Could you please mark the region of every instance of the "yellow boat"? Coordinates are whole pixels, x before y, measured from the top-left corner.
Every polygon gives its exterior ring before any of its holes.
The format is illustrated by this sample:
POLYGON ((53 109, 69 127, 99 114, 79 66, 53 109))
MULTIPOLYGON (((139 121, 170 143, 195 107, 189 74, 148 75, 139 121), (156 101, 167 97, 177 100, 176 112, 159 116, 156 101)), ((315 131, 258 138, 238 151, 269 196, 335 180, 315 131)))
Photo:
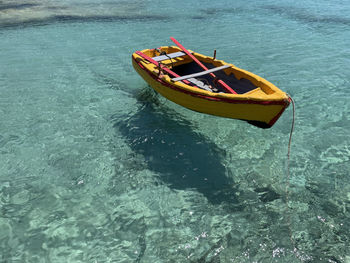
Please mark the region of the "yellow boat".
POLYGON ((132 58, 133 67, 150 86, 164 97, 182 106, 195 111, 218 116, 248 121, 249 123, 262 128, 268 128, 272 127, 290 103, 290 97, 271 83, 264 79, 252 73, 215 58, 215 52, 213 57, 206 56, 186 49, 178 42, 173 38, 171 38, 177 46, 164 46, 154 49, 147 49, 133 53, 132 58))

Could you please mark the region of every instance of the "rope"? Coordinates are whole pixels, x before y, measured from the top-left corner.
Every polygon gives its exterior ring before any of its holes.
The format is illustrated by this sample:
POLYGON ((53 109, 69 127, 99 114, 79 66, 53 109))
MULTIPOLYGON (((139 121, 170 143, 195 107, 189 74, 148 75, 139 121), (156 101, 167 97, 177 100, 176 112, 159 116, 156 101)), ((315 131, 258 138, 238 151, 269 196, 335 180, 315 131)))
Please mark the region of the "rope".
POLYGON ((292 113, 293 115, 291 128, 290 133, 288 146, 287 161, 287 174, 286 193, 286 206, 287 222, 289 230, 289 235, 291 243, 293 247, 293 252, 296 252, 296 249, 295 242, 292 236, 291 223, 290 213, 289 206, 289 198, 290 178, 290 157, 291 147, 292 137, 294 129, 295 119, 295 104, 293 99, 289 96, 289 98, 292 104, 292 113))
POLYGON ((290 133, 288 146, 287 161, 287 185, 286 189, 287 205, 288 207, 288 197, 290 182, 290 157, 291 147, 292 135, 294 130, 295 116, 295 105, 294 100, 290 97, 289 97, 293 107, 292 112, 293 116, 291 128, 290 133))
POLYGON ((172 59, 166 52, 167 51, 161 51, 159 48, 160 55, 164 55, 165 56, 170 60, 172 64, 172 68, 174 68, 173 60, 172 59))

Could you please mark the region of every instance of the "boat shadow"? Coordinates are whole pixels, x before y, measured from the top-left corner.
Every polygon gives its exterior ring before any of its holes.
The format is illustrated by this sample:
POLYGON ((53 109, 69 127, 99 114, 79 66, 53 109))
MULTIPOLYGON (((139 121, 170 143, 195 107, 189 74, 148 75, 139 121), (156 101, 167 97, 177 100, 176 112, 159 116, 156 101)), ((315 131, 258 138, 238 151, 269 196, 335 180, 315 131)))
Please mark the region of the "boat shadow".
POLYGON ((225 203, 230 205, 231 209, 240 205, 236 196, 237 190, 231 176, 229 176, 230 171, 223 166, 223 161, 226 156, 226 151, 220 148, 208 138, 200 133, 192 123, 175 111, 161 104, 156 95, 150 95, 149 91, 139 96, 138 100, 140 104, 138 111, 131 116, 123 120, 115 121, 114 126, 122 135, 134 153, 143 155, 143 165, 148 169, 157 173, 161 181, 172 189, 190 189, 198 191, 205 196, 210 203, 215 204, 225 203))

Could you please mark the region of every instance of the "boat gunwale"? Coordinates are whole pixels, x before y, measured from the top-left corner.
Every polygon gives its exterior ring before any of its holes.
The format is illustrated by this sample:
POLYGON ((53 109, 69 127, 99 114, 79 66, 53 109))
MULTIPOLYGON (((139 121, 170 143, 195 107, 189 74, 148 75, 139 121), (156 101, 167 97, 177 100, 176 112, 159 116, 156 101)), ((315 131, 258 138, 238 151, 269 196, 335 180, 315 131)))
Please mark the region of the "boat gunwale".
MULTIPOLYGON (((164 75, 163 79, 154 74, 154 71, 150 71, 145 64, 145 66, 141 63, 146 60, 134 53, 132 57, 135 63, 156 81, 161 83, 162 85, 180 92, 196 97, 212 101, 224 102, 228 103, 241 104, 249 104, 272 105, 282 105, 286 107, 290 104, 287 94, 281 91, 276 87, 280 92, 278 98, 271 98, 271 96, 277 96, 275 95, 269 95, 263 96, 266 98, 255 98, 252 96, 248 96, 244 94, 239 94, 217 93, 207 91, 194 87, 188 85, 181 82, 172 82, 170 76, 164 75), (139 60, 135 57, 138 56, 139 60), (267 97, 270 96, 270 98, 267 97)), ((240 69, 230 64, 225 62, 221 60, 215 60, 224 65, 230 65, 236 69, 240 69)), ((262 78, 252 73, 252 74, 262 79, 262 78)), ((239 70, 246 71, 241 69, 239 70)), ((140 52, 144 52, 144 50, 140 52)))
MULTIPOLYGON (((276 93, 285 93, 275 85, 264 78, 254 73, 244 69, 240 68, 235 65, 231 63, 229 63, 223 60, 218 59, 199 53, 189 49, 187 50, 198 59, 203 62, 207 62, 202 60, 212 60, 208 63, 215 65, 215 64, 228 65, 234 70, 247 76, 251 77, 257 81, 263 83, 268 86, 276 93)), ((177 51, 181 51, 183 50, 176 46, 162 46, 157 49, 176 49, 177 51)), ((154 49, 145 49, 140 52, 152 51, 156 50, 154 49)), ((224 71, 229 70, 229 68, 222 70, 224 71)), ((236 95, 242 95, 240 94, 233 94, 236 95)), ((227 93, 225 94, 229 94, 231 93, 227 93)))

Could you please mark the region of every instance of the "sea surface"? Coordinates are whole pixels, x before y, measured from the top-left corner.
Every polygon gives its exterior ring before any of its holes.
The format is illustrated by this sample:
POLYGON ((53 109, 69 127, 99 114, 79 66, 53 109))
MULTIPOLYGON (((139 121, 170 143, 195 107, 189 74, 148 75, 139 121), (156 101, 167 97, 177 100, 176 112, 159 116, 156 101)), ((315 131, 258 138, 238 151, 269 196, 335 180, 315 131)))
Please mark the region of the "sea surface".
POLYGON ((261 1, 257 0, 178 1, 74 0, 0 0, 0 262, 138 262, 142 263, 179 262, 203 263, 246 262, 350 262, 350 0, 261 1), (174 37, 186 47, 203 54, 212 55, 215 48, 219 58, 262 76, 289 94, 295 100, 295 128, 292 139, 290 158, 290 178, 288 178, 287 152, 293 112, 291 105, 271 129, 259 129, 244 122, 201 114, 183 108, 156 94, 132 68, 131 55, 134 51, 171 44, 170 36, 174 37))

